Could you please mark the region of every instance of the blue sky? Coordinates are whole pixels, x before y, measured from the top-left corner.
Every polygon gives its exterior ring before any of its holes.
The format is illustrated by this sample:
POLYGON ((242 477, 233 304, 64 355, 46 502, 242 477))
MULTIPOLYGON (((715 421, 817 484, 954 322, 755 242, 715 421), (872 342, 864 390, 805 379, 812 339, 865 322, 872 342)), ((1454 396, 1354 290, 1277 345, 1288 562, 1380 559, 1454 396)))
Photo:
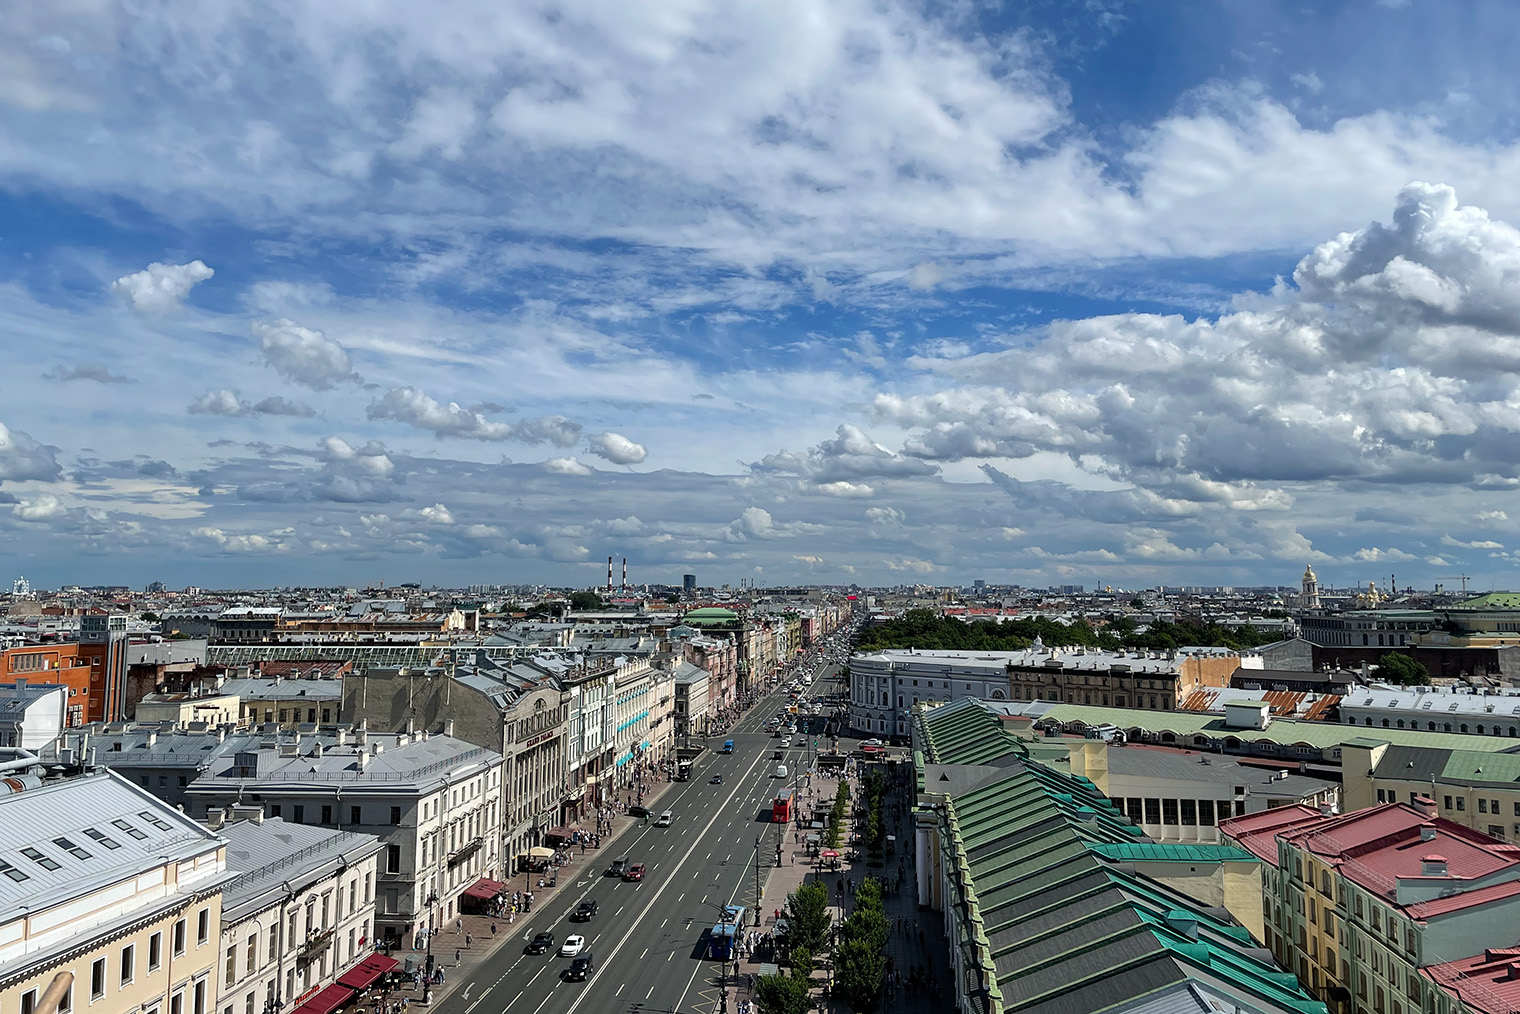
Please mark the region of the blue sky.
POLYGON ((562 3, 553 16, 521 3, 178 5, 73 0, 29 9, 0 30, 0 558, 38 584, 154 581, 211 585, 367 581, 596 583, 607 556, 628 556, 634 580, 927 582, 1292 584, 1307 562, 1328 582, 1511 583, 1520 357, 1517 92, 1504 46, 1520 17, 1508 3, 867 3, 562 3))

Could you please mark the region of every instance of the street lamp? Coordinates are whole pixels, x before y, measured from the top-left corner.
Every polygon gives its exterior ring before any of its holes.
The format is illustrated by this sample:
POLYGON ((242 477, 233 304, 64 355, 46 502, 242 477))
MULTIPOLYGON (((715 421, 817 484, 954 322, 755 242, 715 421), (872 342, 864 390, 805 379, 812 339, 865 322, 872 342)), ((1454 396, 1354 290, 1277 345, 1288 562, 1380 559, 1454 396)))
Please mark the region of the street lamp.
POLYGON ((434 911, 439 899, 435 890, 430 892, 424 903, 428 906, 428 922, 427 943, 425 963, 425 982, 422 1002, 425 1006, 431 1003, 434 966, 434 959, 432 951, 432 944, 434 932, 434 911))
POLYGON ((280 994, 277 989, 274 993, 267 998, 264 1005, 262 1014, 279 1014, 282 1004, 282 999, 280 994))

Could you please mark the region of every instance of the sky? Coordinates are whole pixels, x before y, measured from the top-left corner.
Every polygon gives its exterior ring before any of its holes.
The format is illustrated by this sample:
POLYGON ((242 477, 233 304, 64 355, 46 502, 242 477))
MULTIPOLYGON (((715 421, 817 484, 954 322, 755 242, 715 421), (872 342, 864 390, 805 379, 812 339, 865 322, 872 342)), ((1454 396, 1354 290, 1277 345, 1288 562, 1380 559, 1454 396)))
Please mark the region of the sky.
POLYGON ((1520 531, 1520 84, 1510 68, 1520 9, 1510 3, 1047 0, 1020 4, 870 0, 260 3, 58 0, 12 11, 0 33, 0 566, 42 588, 74 583, 227 587, 378 582, 601 584, 607 557, 627 558, 631 582, 932 584, 1295 585, 1308 564, 1325 584, 1509 588, 1520 531))

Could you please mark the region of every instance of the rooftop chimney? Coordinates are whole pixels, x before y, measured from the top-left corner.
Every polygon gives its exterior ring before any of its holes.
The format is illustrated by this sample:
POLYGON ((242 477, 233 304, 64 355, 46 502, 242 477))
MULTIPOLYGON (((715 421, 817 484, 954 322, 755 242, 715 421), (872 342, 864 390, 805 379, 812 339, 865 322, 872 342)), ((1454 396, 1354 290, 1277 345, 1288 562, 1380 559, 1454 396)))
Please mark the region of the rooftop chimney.
POLYGON ((1433 798, 1426 796, 1419 796, 1414 799, 1412 804, 1415 809, 1420 812, 1428 819, 1434 819, 1438 814, 1437 804, 1433 798))
POLYGON ((1422 876, 1429 877, 1448 877, 1446 858, 1438 854, 1430 854, 1422 857, 1422 876))
POLYGON ((1432 822, 1425 822, 1420 825, 1420 841, 1425 842, 1433 841, 1436 836, 1436 825, 1432 822))
POLYGON ((455 724, 453 719, 446 719, 443 725, 443 735, 452 737, 454 734, 455 724))

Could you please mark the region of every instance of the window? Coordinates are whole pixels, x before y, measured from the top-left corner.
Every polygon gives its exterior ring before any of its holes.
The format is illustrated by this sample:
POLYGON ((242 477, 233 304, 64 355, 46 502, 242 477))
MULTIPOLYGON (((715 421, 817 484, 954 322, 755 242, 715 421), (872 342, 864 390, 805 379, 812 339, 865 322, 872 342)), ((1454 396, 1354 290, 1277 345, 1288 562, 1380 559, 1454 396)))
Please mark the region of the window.
POLYGON ((158 969, 161 963, 162 937, 162 932, 155 932, 150 937, 148 943, 148 970, 150 974, 158 969))
POLYGON ((227 986, 232 987, 236 982, 236 944, 226 947, 225 960, 225 981, 227 986))
POLYGON ((293 808, 293 821, 296 823, 304 823, 304 805, 296 804, 293 808))
POLYGON ((321 808, 321 822, 324 826, 333 824, 333 806, 324 803, 321 808))
POLYGON ((14 881, 19 882, 31 879, 30 875, 20 870, 11 864, 0 859, 0 874, 14 881))
POLYGON ((1487 800, 1483 798, 1478 798, 1478 812, 1485 814, 1488 812, 1487 800))
POLYGON ((257 969, 258 964, 257 959, 257 934, 250 934, 247 939, 246 948, 246 966, 250 973, 257 969))
POLYGON ((1181 824, 1185 826, 1195 826, 1197 822, 1196 801, 1192 799, 1182 799, 1180 808, 1181 824))
POLYGON ((361 818, 361 808, 356 805, 350 807, 350 824, 358 824, 362 823, 361 818))
POLYGON ((138 816, 151 825, 161 830, 166 831, 171 830, 170 826, 160 818, 147 811, 139 812, 138 816))
MULTIPOLYGON (((1452 795, 1445 795, 1443 798, 1444 808, 1448 810, 1453 808, 1452 795)), ((1517 810, 1520 810, 1520 804, 1517 804, 1517 810)))
POLYGON ((186 942, 186 922, 183 918, 175 923, 173 931, 173 952, 176 957, 185 954, 186 942))
POLYGON ((91 968, 91 993, 92 1001, 100 999, 104 994, 105 989, 106 961, 103 957, 93 962, 91 968))
POLYGON ((392 844, 387 846, 386 872, 394 874, 400 872, 401 861, 400 860, 400 846, 392 844))
POLYGON ((192 1008, 193 1014, 206 1014, 206 984, 204 980, 199 980, 195 982, 193 990, 193 1003, 192 1008))
POLYGON ((1465 811, 1465 799, 1462 797, 1456 797, 1456 807, 1457 811, 1465 811))
POLYGON ((1490 799, 1490 812, 1495 815, 1499 815, 1500 811, 1499 799, 1490 799))
POLYGON ((38 991, 34 989, 22 995, 21 999, 20 1008, 21 1014, 33 1014, 35 1009, 38 997, 38 991))
POLYGON ((73 983, 71 981, 65 988, 57 1007, 57 1014, 71 1014, 73 1009, 72 1004, 73 983))
POLYGON ((397 806, 392 806, 390 809, 390 823, 393 825, 401 825, 401 807, 397 806))
POLYGON ((143 840, 147 838, 147 834, 141 830, 121 819, 112 820, 112 825, 125 832, 135 840, 143 840))
POLYGON ((210 922, 209 917, 209 909, 203 907, 198 914, 198 924, 197 939, 198 945, 203 945, 208 942, 210 922))
POLYGON ((134 977, 135 949, 134 945, 128 945, 122 948, 120 956, 120 984, 124 986, 132 982, 134 977))
POLYGON ((84 834, 108 850, 115 850, 120 848, 120 844, 95 828, 85 828, 84 834))

